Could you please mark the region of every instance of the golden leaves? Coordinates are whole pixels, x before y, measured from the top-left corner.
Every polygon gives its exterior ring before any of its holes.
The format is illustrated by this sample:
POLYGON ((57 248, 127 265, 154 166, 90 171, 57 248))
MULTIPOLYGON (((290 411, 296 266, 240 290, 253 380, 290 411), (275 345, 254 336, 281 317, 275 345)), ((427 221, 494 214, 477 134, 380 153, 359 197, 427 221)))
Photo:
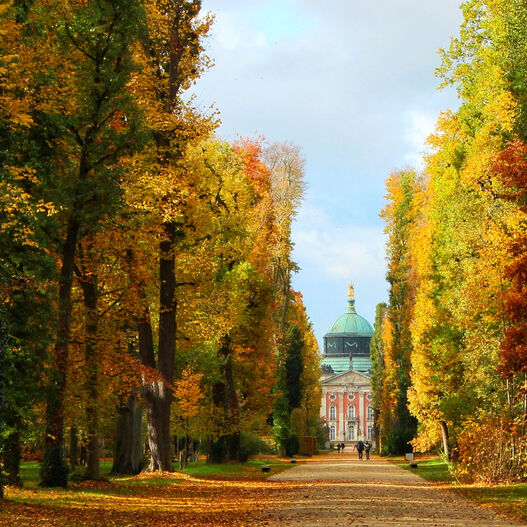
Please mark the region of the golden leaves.
POLYGON ((179 414, 183 419, 191 419, 199 414, 200 407, 200 400, 203 399, 203 394, 201 390, 201 382, 203 377, 203 373, 197 372, 193 373, 190 368, 186 368, 182 373, 176 383, 174 394, 176 398, 179 414))

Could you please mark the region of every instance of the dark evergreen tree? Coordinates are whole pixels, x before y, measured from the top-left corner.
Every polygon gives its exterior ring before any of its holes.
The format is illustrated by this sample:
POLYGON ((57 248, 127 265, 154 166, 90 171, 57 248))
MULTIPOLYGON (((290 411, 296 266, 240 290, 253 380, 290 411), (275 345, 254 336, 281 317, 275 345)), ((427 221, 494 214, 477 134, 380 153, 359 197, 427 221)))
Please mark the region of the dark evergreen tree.
POLYGON ((300 407, 302 398, 302 388, 301 377, 303 370, 303 361, 302 352, 304 345, 302 335, 298 327, 293 323, 289 329, 287 337, 288 345, 285 364, 285 386, 289 409, 291 411, 295 408, 300 407))
POLYGON ((383 409, 383 401, 385 370, 384 353, 384 343, 382 337, 383 323, 387 313, 387 304, 381 303, 376 306, 376 313, 374 325, 374 332, 370 342, 370 356, 372 364, 371 384, 372 390, 372 405, 374 412, 374 417, 375 421, 374 428, 377 445, 378 450, 382 451, 382 445, 384 442, 383 430, 381 426, 381 413, 383 409))

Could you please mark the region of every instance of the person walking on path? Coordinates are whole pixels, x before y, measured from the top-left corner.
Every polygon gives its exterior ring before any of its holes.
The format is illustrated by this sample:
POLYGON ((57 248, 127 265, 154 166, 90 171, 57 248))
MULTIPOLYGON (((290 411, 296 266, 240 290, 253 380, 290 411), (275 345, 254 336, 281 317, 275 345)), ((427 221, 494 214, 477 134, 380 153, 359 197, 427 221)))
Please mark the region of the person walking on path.
POLYGON ((360 440, 356 443, 355 447, 358 453, 358 455, 359 459, 363 459, 364 444, 362 440, 360 440))
POLYGON ((370 458, 370 454, 371 444, 367 441, 364 446, 364 448, 366 455, 366 459, 369 460, 370 458))

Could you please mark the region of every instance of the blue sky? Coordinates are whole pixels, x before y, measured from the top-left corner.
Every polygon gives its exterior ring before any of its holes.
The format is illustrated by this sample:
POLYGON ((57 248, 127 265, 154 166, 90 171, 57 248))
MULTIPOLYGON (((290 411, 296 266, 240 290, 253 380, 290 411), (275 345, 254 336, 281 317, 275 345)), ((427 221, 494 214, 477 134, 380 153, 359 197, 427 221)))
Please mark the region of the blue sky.
POLYGON ((198 104, 205 109, 213 103, 220 112, 222 124, 218 133, 227 140, 262 135, 269 141, 290 141, 300 146, 306 161, 306 178, 309 189, 293 229, 294 257, 301 269, 294 279, 294 287, 302 293, 320 345, 331 324, 345 311, 348 281, 354 281, 358 312, 373 323, 376 304, 387 299, 385 276, 384 235, 379 213, 384 205, 384 180, 392 170, 418 165, 426 137, 432 130, 439 112, 458 106, 454 90, 437 90, 439 82, 434 73, 440 63, 438 48, 449 46, 450 36, 457 34, 461 18, 458 0, 290 0, 203 0, 203 10, 215 13, 216 21, 206 49, 216 65, 202 77, 195 88, 198 104))

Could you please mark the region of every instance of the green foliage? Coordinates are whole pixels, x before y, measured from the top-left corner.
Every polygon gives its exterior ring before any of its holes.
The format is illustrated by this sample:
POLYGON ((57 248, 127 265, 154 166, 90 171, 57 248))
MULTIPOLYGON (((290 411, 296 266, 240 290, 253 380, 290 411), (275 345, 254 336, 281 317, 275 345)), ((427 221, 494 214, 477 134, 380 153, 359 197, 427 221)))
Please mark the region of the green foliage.
POLYGON ((291 413, 290 419, 291 427, 291 431, 298 436, 302 436, 306 435, 306 418, 305 411, 301 408, 295 408, 291 413))
POLYGON ((387 313, 387 304, 381 303, 376 306, 376 312, 374 326, 374 332, 370 342, 370 357, 372 364, 371 382, 372 394, 372 406, 374 411, 375 423, 378 428, 383 408, 383 402, 385 394, 385 363, 384 359, 385 349, 385 345, 383 339, 383 326, 387 313))
POLYGON ((4 449, 3 446, 4 439, 6 432, 5 422, 7 375, 6 376, 5 359, 8 345, 7 340, 7 334, 5 322, 0 315, 0 499, 3 499, 3 487, 5 482, 5 478, 3 458, 4 449))
POLYGON ((285 371, 286 393, 289 404, 291 410, 300 406, 302 398, 302 392, 301 375, 304 367, 303 362, 302 351, 304 344, 300 329, 294 324, 289 327, 287 338, 288 345, 286 353, 285 371))
POLYGON ((398 427, 390 431, 386 436, 382 444, 382 455, 401 455, 413 451, 410 442, 415 436, 415 427, 413 426, 409 427, 399 426, 398 427))
POLYGON ((267 443, 261 438, 256 434, 248 432, 242 432, 240 435, 240 449, 242 453, 240 461, 246 461, 250 456, 258 454, 268 454, 272 453, 272 450, 268 443, 267 443))
POLYGON ((227 440, 227 436, 221 436, 216 439, 210 441, 209 447, 208 460, 209 462, 214 464, 223 463, 227 457, 228 449, 227 440))
POLYGON ((298 436, 295 434, 291 434, 287 439, 285 443, 286 456, 291 457, 297 455, 300 449, 300 442, 298 436))
POLYGON ((376 333, 373 345, 375 366, 374 385, 375 399, 378 405, 377 424, 382 438, 386 436, 388 444, 382 447, 386 452, 401 451, 401 443, 406 443, 417 431, 417 422, 408 409, 408 391, 410 384, 410 374, 412 347, 410 328, 414 300, 412 259, 408 242, 418 216, 418 196, 422 181, 415 171, 407 170, 391 174, 387 181, 387 204, 381 215, 386 223, 388 266, 387 279, 390 285, 389 292, 389 303, 385 312, 382 306, 378 307, 376 315, 376 333))
POLYGON ((328 437, 328 432, 326 423, 324 419, 319 418, 317 424, 316 432, 317 446, 320 449, 325 449, 325 445, 328 437))

